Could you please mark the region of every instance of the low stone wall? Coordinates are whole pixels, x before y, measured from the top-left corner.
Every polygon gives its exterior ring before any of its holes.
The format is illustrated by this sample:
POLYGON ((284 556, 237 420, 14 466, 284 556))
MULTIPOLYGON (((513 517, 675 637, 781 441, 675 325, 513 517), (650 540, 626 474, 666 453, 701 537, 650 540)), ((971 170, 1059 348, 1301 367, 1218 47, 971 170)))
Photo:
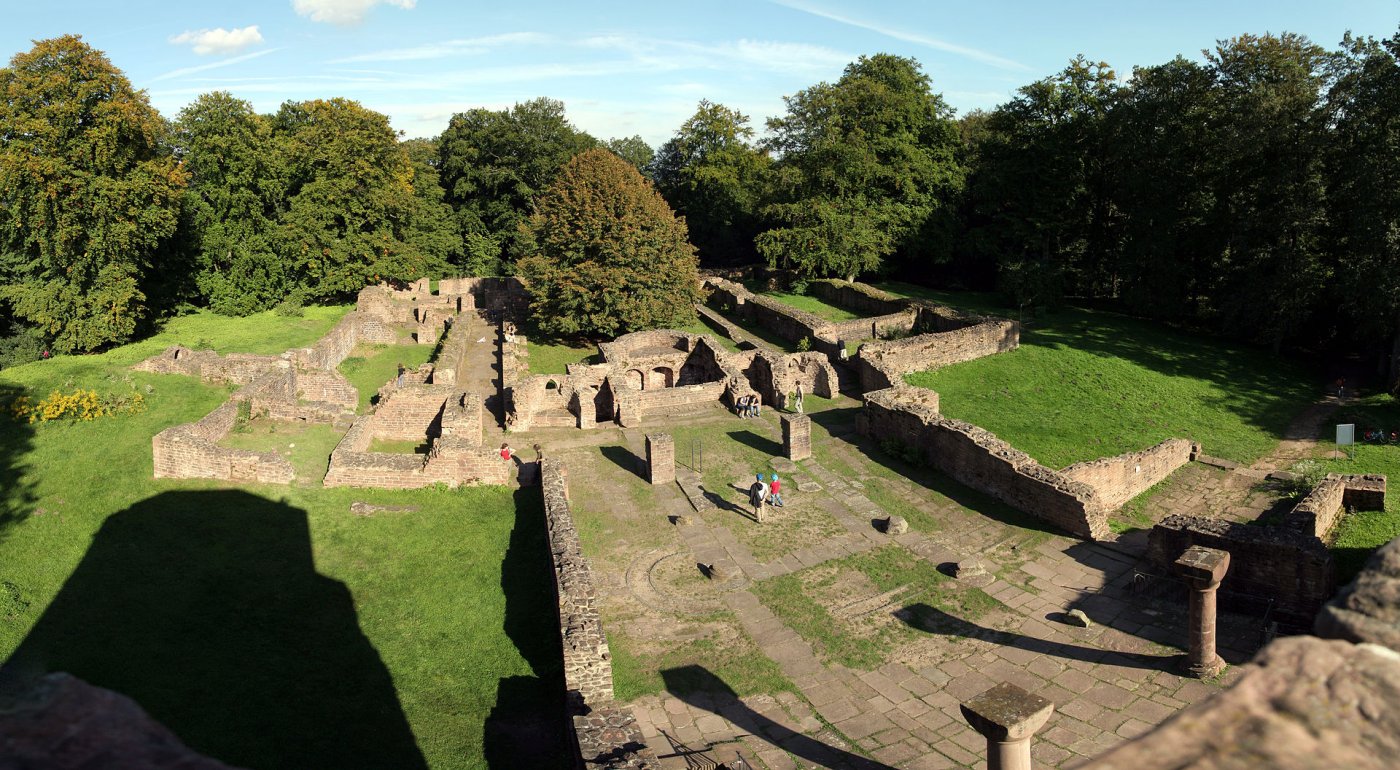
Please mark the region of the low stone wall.
MULTIPOLYGON (((1020 326, 1014 321, 976 317, 969 325, 948 331, 937 331, 903 339, 865 343, 858 352, 855 361, 863 390, 868 391, 884 389, 898 384, 906 374, 976 359, 1015 349, 1019 344, 1020 326)), ((925 323, 924 318, 947 319, 947 313, 922 313, 920 323, 925 323)))
POLYGON ((830 323, 819 332, 821 337, 845 341, 856 340, 873 340, 891 334, 906 334, 915 328, 918 312, 914 309, 906 309, 897 313, 830 323))
POLYGON ((972 488, 985 493, 1075 535, 1094 541, 1108 536, 1107 507, 1089 485, 1068 478, 1044 466, 987 431, 969 423, 943 418, 938 412, 936 392, 904 386, 867 393, 864 407, 856 424, 864 434, 884 440, 895 440, 917 452, 928 465, 972 488))
POLYGON ((726 387, 724 382, 713 382, 698 385, 680 386, 638 392, 637 401, 643 417, 668 414, 685 410, 692 407, 716 402, 724 395, 726 387))
POLYGON ((813 280, 808 283, 808 293, 823 300, 856 313, 871 316, 891 315, 905 310, 912 302, 908 299, 899 297, 864 283, 835 280, 813 280))
POLYGON ((229 400, 197 422, 173 426, 155 435, 152 440, 154 474, 155 478, 203 478, 270 483, 290 483, 296 476, 290 462, 274 451, 260 452, 222 447, 217 444, 236 424, 239 407, 237 400, 229 400))
POLYGON ((336 369, 328 370, 305 370, 297 371, 295 381, 296 398, 309 401, 333 404, 349 411, 355 411, 359 402, 359 395, 357 389, 336 369))
POLYGON ((1381 475, 1351 475, 1329 474, 1285 517, 1283 525, 1321 540, 1326 540, 1346 509, 1375 511, 1384 510, 1384 501, 1386 490, 1386 477, 1381 475))
POLYGON ((1261 600, 1274 599, 1274 615, 1294 624, 1310 625, 1312 617, 1335 590, 1332 557, 1327 548, 1315 537, 1285 526, 1259 526, 1203 517, 1171 515, 1153 527, 1149 534, 1148 560, 1165 574, 1171 574, 1173 564, 1188 547, 1196 545, 1227 551, 1231 554, 1230 570, 1219 590, 1221 602, 1228 606, 1245 606, 1252 611, 1258 611, 1261 600))
POLYGON ((371 420, 370 434, 373 439, 396 440, 420 440, 425 442, 440 434, 441 415, 448 400, 455 394, 453 385, 407 384, 390 392, 376 407, 371 420))
POLYGON ((1116 509, 1169 476, 1177 469, 1194 459, 1200 452, 1199 446, 1185 439, 1169 439, 1147 450, 1075 464, 1062 469, 1060 473, 1067 478, 1086 484, 1095 490, 1101 503, 1111 509, 1116 509))
POLYGON ((614 700, 611 656, 596 603, 596 590, 588 561, 583 555, 568 501, 567 470, 562 462, 548 458, 542 462, 541 474, 550 559, 555 581, 568 715, 572 722, 580 759, 587 766, 658 768, 659 763, 654 752, 647 747, 630 711, 614 700))
POLYGON ((230 354, 224 357, 210 350, 193 350, 180 346, 172 346, 160 354, 134 365, 132 369, 137 371, 198 377, 202 382, 222 384, 245 385, 285 361, 282 357, 276 356, 245 354, 230 354))

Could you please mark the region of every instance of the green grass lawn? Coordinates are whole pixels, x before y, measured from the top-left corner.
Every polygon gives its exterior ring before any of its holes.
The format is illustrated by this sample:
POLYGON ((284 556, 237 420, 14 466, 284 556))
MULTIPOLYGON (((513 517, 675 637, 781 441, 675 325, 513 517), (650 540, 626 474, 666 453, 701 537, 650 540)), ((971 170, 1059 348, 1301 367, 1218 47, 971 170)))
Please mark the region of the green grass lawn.
POLYGON ((357 389, 359 396, 358 413, 367 413, 379 389, 396 377, 399 364, 411 371, 427 361, 433 349, 426 345, 392 345, 364 344, 356 347, 351 356, 340 363, 339 370, 357 389))
MULTIPOLYGON (((1321 394, 1310 373, 1298 364, 1264 352, 1215 339, 1182 333, 1112 313, 1067 308, 1023 330, 1020 349, 906 377, 909 383, 938 391, 943 413, 984 427, 1051 468, 1146 448, 1172 436, 1198 440, 1207 454, 1248 464, 1274 447, 1293 417, 1321 394)), ((987 296, 924 292, 952 305, 984 310, 987 296)))
POLYGON ((228 447, 258 451, 276 451, 287 457, 295 468, 297 485, 320 485, 328 468, 329 456, 343 437, 344 432, 330 425, 310 423, 289 423, 258 419, 232 430, 219 444, 228 447))
MULTIPOLYGON (((839 620, 828 611, 831 601, 813 595, 837 586, 843 572, 859 572, 880 592, 904 589, 896 598, 907 609, 920 614, 940 614, 971 625, 1001 604, 980 589, 959 586, 928 562, 900 548, 889 546, 757 583, 751 590, 789 627, 801 635, 824 660, 856 669, 871 670, 883 664, 894 646, 926 633, 909 625, 880 616, 868 616, 851 621, 839 620)), ((852 603, 867 597, 848 595, 845 603, 852 603)))
MULTIPOLYGON (((1400 406, 1391 395, 1378 395, 1350 403, 1342 408, 1331 422, 1356 424, 1357 443, 1352 459, 1326 459, 1321 461, 1326 471, 1349 474, 1384 473, 1392 485, 1400 481, 1400 445, 1368 443, 1360 440, 1365 430, 1374 427, 1388 431, 1400 429, 1400 406)), ((1351 580, 1376 548, 1400 536, 1400 499, 1393 493, 1387 495, 1385 510, 1377 512, 1355 511, 1346 513, 1333 532, 1331 545, 1340 585, 1351 580)), ((1335 444, 1326 440, 1321 445, 1327 449, 1326 456, 1332 458, 1335 444)))
POLYGON ((857 319, 863 316, 814 296, 793 293, 775 290, 771 291, 759 291, 757 286, 750 282, 747 287, 755 293, 775 299, 789 306, 815 315, 828 321, 837 322, 857 319))
MULTIPOLYGON (((242 767, 399 767, 474 768, 509 765, 520 749, 516 738, 490 727, 502 719, 557 725, 554 695, 562 689, 553 606, 539 494, 498 488, 396 492, 152 479, 151 436, 168 426, 198 419, 226 399, 229 391, 181 376, 132 373, 126 367, 174 343, 205 344, 221 352, 274 352, 315 341, 345 309, 310 309, 307 318, 191 316, 173 321, 156 337, 95 356, 61 357, 0 372, 0 395, 83 386, 102 391, 149 387, 147 412, 84 423, 0 424, 0 658, 16 671, 66 670, 92 683, 126 693, 196 750, 242 767), (349 509, 354 501, 418 509, 356 517, 349 509)), ((567 756, 555 732, 531 739, 545 758, 567 756)), ((250 433, 233 439, 281 441, 281 436, 250 433)))

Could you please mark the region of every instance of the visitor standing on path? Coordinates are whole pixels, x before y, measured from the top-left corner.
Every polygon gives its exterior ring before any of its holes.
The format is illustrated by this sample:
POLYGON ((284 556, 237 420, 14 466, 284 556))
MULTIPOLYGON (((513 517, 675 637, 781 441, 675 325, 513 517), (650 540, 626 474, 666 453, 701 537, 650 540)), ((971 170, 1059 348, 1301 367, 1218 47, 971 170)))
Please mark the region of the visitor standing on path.
POLYGON ((798 382, 796 388, 795 409, 796 413, 801 414, 803 413, 803 406, 804 390, 801 382, 798 382))
POLYGON ((754 508, 755 516, 756 520, 760 523, 764 522, 765 502, 769 492, 768 484, 763 480, 763 474, 759 473, 756 477, 756 480, 749 490, 750 500, 751 504, 754 508))
POLYGON ((777 474, 775 473, 771 475, 771 481, 769 485, 769 499, 772 504, 777 507, 783 507, 784 505, 781 495, 781 482, 777 474))
POLYGON ((397 368, 396 387, 401 387, 403 386, 406 369, 402 363, 398 363, 397 368))

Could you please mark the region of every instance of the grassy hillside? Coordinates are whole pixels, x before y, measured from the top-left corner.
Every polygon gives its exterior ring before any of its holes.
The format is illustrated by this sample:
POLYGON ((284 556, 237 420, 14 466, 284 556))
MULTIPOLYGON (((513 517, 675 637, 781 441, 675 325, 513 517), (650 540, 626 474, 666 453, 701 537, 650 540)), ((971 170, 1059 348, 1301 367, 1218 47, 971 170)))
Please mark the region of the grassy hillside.
MULTIPOLYGON (((346 309, 312 309, 303 320, 264 315, 242 320, 200 314, 176 320, 154 338, 95 356, 62 357, 0 372, 0 396, 84 387, 112 393, 137 388, 150 406, 144 413, 85 422, 28 425, 0 418, 0 656, 12 670, 63 670, 130 695, 195 749, 242 767, 479 767, 517 752, 519 735, 484 727, 509 719, 517 727, 545 714, 560 683, 549 592, 539 494, 498 488, 404 492, 326 490, 316 483, 285 487, 152 479, 150 436, 168 426, 196 419, 224 401, 229 391, 180 376, 131 373, 129 365, 176 342, 230 352, 276 352, 317 340, 346 309), (357 517, 349 509, 354 501, 415 508, 357 517)), ((563 755, 554 733, 529 737, 544 757, 563 755)))
MULTIPOLYGON (((1048 466, 1058 468, 1080 461, 1145 448, 1172 436, 1197 439, 1208 454, 1248 463, 1272 449, 1295 414, 1322 394, 1313 376, 1298 364, 1267 353, 1215 339, 1183 333, 1112 313, 1070 308, 1037 319, 1023 330, 1019 350, 906 377, 909 383, 938 391, 943 413, 985 427, 1048 466)), ((985 295, 933 292, 896 284, 881 287, 897 293, 929 297, 965 309, 1015 316, 1015 311, 997 310, 985 295)))

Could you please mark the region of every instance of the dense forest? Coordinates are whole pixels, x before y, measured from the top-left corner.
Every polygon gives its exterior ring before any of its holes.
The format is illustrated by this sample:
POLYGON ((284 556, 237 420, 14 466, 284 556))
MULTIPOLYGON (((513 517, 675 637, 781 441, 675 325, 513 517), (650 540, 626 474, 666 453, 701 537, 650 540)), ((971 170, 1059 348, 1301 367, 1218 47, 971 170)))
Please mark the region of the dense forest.
POLYGON ((757 132, 749 116, 708 100, 654 151, 639 136, 601 141, 570 125, 561 102, 542 97, 504 110, 475 109, 455 115, 443 135, 403 140, 383 115, 341 98, 288 102, 269 116, 228 92, 205 93, 167 122, 106 58, 74 36, 42 41, 0 70, 0 324, 0 365, 32 360, 49 351, 91 351, 129 340, 161 317, 201 306, 232 316, 344 299, 369 282, 442 275, 511 273, 535 256, 536 202, 572 158, 597 147, 609 150, 647 178, 684 221, 703 265, 764 263, 802 275, 848 277, 892 274, 928 284, 997 291, 1024 309, 1049 309, 1066 302, 1094 304, 1271 346, 1366 356, 1392 384, 1400 372, 1400 34, 1385 41, 1347 37, 1332 51, 1294 34, 1224 39, 1199 62, 1184 57, 1122 75, 1081 55, 1059 72, 1026 85, 997 109, 956 116, 915 60, 880 53, 852 62, 834 83, 819 83, 786 98, 786 111, 757 132))

